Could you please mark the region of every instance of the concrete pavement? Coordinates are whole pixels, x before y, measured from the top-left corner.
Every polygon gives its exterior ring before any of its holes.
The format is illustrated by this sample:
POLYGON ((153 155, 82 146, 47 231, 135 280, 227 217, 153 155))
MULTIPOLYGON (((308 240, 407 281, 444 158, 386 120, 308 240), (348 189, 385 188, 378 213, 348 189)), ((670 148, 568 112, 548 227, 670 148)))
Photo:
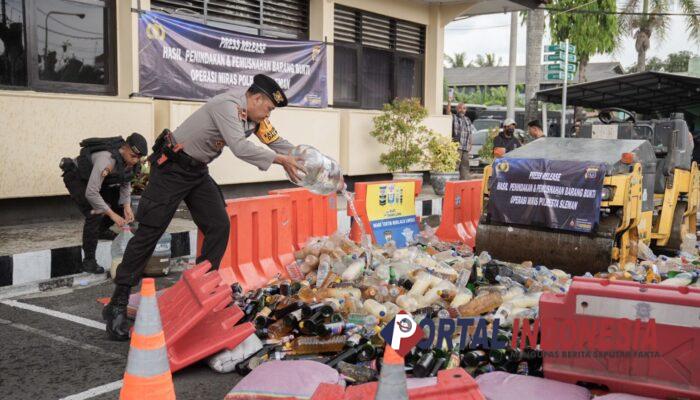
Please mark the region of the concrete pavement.
MULTIPOLYGON (((117 399, 130 344, 109 341, 102 329, 101 305, 96 302, 97 298, 111 295, 112 287, 110 283, 104 282, 90 286, 56 290, 0 302, 0 399, 14 400, 33 399, 117 399)), ((173 375, 177 396, 182 399, 222 399, 241 377, 235 374, 219 374, 209 369, 204 362, 187 368, 173 375)), ((180 274, 176 273, 157 279, 157 289, 170 286, 176 282, 180 274)))

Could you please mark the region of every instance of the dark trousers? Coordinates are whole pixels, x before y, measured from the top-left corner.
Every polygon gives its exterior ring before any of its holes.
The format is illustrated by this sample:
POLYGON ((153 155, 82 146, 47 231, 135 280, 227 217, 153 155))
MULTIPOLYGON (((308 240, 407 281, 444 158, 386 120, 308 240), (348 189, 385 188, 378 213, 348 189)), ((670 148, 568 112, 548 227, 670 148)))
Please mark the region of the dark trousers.
POLYGON ((136 286, 139 282, 148 260, 151 256, 159 239, 167 228, 180 202, 184 200, 195 223, 204 236, 201 256, 197 258, 197 263, 209 260, 214 268, 218 268, 227 246, 230 226, 222 193, 210 175, 206 167, 187 169, 172 161, 167 161, 164 165, 157 167, 153 164, 148 184, 140 200, 136 216, 139 226, 134 235, 128 244, 114 281, 118 285, 136 286))
MULTIPOLYGON (((64 183, 69 192, 70 196, 77 206, 80 211, 85 217, 82 236, 83 248, 85 255, 85 259, 95 259, 99 233, 107 230, 113 225, 113 221, 107 216, 103 214, 92 214, 92 207, 85 196, 87 182, 80 179, 76 170, 71 170, 63 173, 63 177, 64 183)), ((119 187, 102 186, 100 193, 101 196, 114 212, 123 215, 123 207, 118 204, 119 196, 119 187)))
POLYGON ((460 159, 458 167, 460 178, 460 180, 465 180, 470 179, 469 151, 465 150, 459 150, 460 154, 460 159))

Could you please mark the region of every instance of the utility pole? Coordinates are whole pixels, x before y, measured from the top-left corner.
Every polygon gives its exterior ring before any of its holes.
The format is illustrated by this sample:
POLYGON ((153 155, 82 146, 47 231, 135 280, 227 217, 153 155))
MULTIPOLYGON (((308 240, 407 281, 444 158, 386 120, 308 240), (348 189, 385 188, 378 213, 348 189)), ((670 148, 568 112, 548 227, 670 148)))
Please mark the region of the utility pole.
POLYGON ((564 71, 563 76, 564 77, 563 84, 562 100, 561 121, 561 130, 560 135, 562 138, 565 137, 565 132, 566 114, 567 92, 568 74, 569 52, 569 41, 568 37, 565 41, 564 71))
POLYGON ((516 84, 517 40, 518 18, 518 12, 511 12, 510 40, 509 63, 509 78, 507 92, 507 113, 506 118, 514 119, 515 115, 515 106, 516 84))

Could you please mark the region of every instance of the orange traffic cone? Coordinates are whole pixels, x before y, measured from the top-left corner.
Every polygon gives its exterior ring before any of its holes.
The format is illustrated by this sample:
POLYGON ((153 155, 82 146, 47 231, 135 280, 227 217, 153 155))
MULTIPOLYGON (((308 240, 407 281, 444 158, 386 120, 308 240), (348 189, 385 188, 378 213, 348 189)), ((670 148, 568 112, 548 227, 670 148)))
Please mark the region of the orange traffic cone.
POLYGON ((141 299, 136 318, 134 329, 131 335, 130 349, 122 388, 120 394, 120 400, 138 400, 142 399, 157 400, 166 400, 175 399, 175 392, 166 349, 164 333, 162 327, 155 291, 155 284, 153 278, 146 278, 142 280, 141 299))
POLYGON ((404 358, 400 355, 387 343, 384 351, 382 368, 380 374, 377 390, 374 400, 409 400, 406 378, 404 367, 404 358))

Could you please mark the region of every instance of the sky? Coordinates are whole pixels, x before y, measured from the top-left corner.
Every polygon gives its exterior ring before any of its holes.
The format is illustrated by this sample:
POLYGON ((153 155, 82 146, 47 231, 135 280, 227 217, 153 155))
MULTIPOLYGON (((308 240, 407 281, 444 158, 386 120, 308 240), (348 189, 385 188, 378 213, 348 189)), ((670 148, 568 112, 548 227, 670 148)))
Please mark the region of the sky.
MULTIPOLYGON (((458 52, 467 52, 467 62, 475 59, 477 54, 493 53, 502 58, 502 65, 507 65, 509 61, 510 14, 493 14, 491 15, 479 16, 453 22, 447 25, 445 29, 445 53, 451 55, 458 52), (488 36, 488 40, 483 39, 488 36)), ((651 46, 647 54, 647 59, 656 56, 663 59, 669 54, 683 50, 688 50, 700 55, 700 45, 688 39, 685 28, 684 16, 671 16, 670 28, 665 40, 661 41, 656 37, 652 35, 651 40, 651 46)), ((635 64, 637 55, 634 45, 634 39, 628 36, 624 38, 619 50, 615 53, 610 55, 595 55, 590 62, 618 61, 626 68, 635 64)), ((526 37, 526 28, 524 24, 519 24, 518 30, 517 57, 517 65, 525 65, 526 37)), ((550 43, 551 39, 548 33, 548 28, 545 28, 544 44, 550 43)), ((622 8, 625 1, 618 1, 618 9, 622 8)), ((671 12, 682 12, 674 6, 671 12)))

